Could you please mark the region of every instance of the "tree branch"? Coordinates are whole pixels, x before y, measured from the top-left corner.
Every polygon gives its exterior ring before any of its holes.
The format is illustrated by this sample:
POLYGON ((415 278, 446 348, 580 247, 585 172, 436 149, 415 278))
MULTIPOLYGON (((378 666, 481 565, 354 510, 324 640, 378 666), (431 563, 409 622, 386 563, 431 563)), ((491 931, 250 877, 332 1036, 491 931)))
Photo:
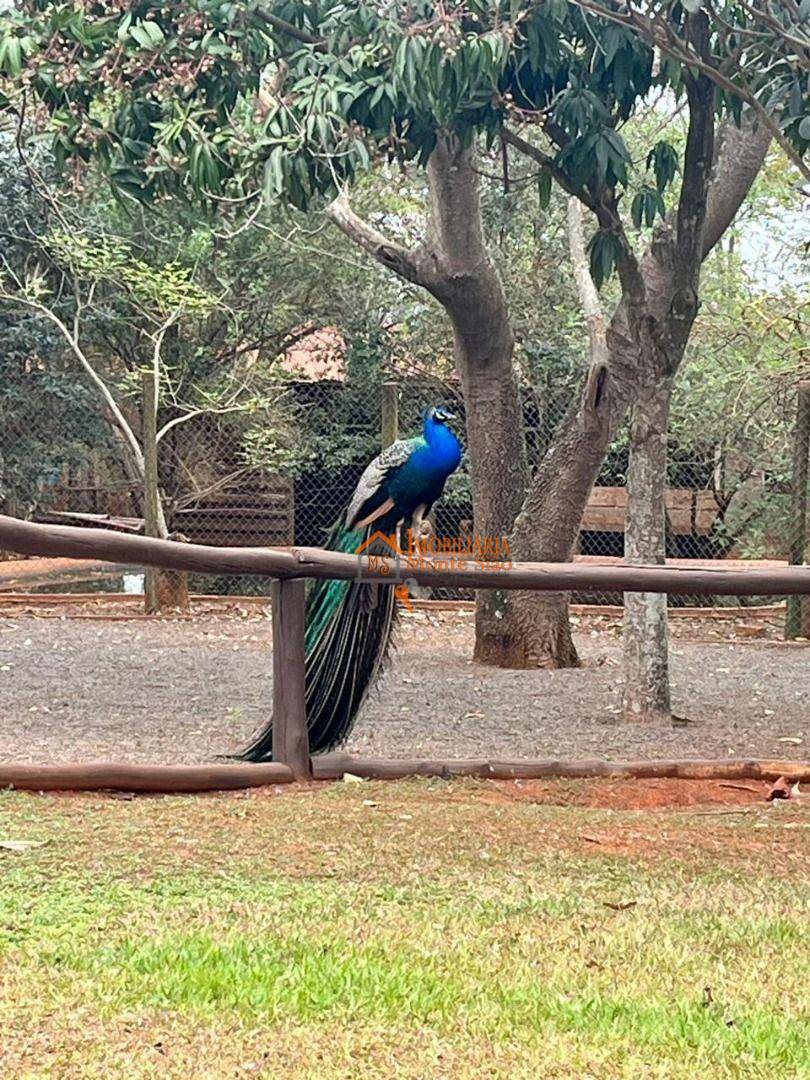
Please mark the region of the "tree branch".
POLYGON ((557 183, 567 194, 574 196, 595 213, 596 209, 596 204, 586 189, 573 184, 564 171, 555 163, 553 158, 516 133, 504 127, 501 133, 503 141, 534 161, 550 174, 557 183))
MULTIPOLYGON (((702 241, 706 215, 707 197, 714 157, 714 114, 716 93, 714 83, 704 74, 693 75, 685 72, 685 83, 689 109, 689 121, 683 168, 683 177, 676 216, 676 264, 675 289, 695 287, 695 278, 702 260, 702 241)), ((707 55, 709 43, 709 20, 702 12, 688 17, 688 31, 692 47, 702 56, 707 55)))
POLYGON ((595 213, 601 229, 614 235, 618 242, 621 250, 616 266, 617 271, 624 295, 631 303, 636 312, 640 312, 646 304, 647 292, 644 276, 635 253, 629 240, 620 214, 615 196, 605 193, 595 208, 595 213))
POLYGON ((589 355, 591 364, 607 364, 608 358, 604 312, 598 293, 589 269, 583 230, 581 203, 574 195, 568 199, 568 243, 573 272, 581 305, 589 333, 589 355))
POLYGON ((405 280, 429 289, 434 282, 435 274, 431 272, 431 255, 424 249, 414 251, 390 240, 354 212, 345 191, 327 207, 327 216, 351 240, 369 254, 380 264, 405 280))
POLYGON ((662 20, 652 21, 637 11, 627 10, 625 15, 606 6, 599 0, 571 0, 576 6, 612 22, 635 29, 644 40, 665 55, 688 68, 694 68, 709 78, 721 89, 745 102, 756 115, 761 124, 765 126, 806 180, 810 180, 810 168, 802 156, 784 135, 776 120, 761 103, 754 92, 746 85, 733 81, 720 68, 701 57, 662 20))
POLYGON ((234 405, 202 407, 193 409, 176 417, 164 424, 158 432, 156 440, 159 443, 173 429, 201 415, 223 415, 231 413, 245 411, 249 406, 248 402, 234 405))
POLYGON ((508 129, 502 129, 502 137, 504 142, 514 147, 549 172, 558 185, 567 193, 578 200, 595 214, 601 228, 614 234, 619 242, 622 252, 617 268, 623 287, 636 304, 643 303, 645 290, 642 276, 614 200, 608 197, 609 193, 604 192, 600 198, 583 186, 575 185, 563 170, 554 162, 553 158, 516 133, 508 129))
POLYGON ((324 40, 298 27, 286 20, 266 11, 260 7, 256 9, 256 15, 269 26, 303 44, 313 45, 317 50, 323 50, 325 46, 324 40))
POLYGON ((37 301, 1 290, 0 299, 25 306, 32 310, 36 311, 55 325, 66 341, 74 355, 102 396, 133 457, 135 464, 143 478, 145 471, 143 452, 136 436, 106 384, 90 362, 79 343, 63 320, 45 305, 37 301))
POLYGON ((748 194, 763 164, 772 140, 770 131, 761 125, 754 127, 753 118, 749 117, 739 129, 730 119, 724 123, 718 133, 713 171, 708 190, 706 215, 702 241, 702 253, 704 260, 726 232, 748 194))

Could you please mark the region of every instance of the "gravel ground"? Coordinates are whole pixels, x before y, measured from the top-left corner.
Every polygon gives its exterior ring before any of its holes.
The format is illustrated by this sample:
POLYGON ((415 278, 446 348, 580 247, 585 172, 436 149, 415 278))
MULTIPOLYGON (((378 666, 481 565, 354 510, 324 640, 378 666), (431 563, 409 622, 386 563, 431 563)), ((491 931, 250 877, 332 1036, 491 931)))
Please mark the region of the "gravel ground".
MULTIPOLYGON (((471 664, 472 622, 470 614, 415 615, 406 620, 392 666, 364 709, 348 749, 385 756, 604 757, 608 759, 739 755, 806 759, 810 733, 810 648, 758 642, 673 642, 674 711, 691 722, 675 726, 623 724, 616 721, 621 690, 620 645, 615 633, 594 631, 577 636, 584 668, 559 672, 508 672, 471 664)), ((147 762, 197 762, 238 749, 270 714, 270 620, 262 613, 239 619, 209 615, 186 621, 105 621, 0 617, 0 761, 45 762, 112 759, 147 762)))

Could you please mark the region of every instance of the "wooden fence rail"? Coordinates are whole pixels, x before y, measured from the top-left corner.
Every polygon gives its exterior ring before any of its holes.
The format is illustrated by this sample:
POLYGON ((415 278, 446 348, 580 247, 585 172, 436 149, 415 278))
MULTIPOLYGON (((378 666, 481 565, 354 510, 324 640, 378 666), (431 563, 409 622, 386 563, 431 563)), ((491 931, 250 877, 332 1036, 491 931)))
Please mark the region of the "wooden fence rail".
MULTIPOLYGON (((277 579, 272 593, 274 648, 273 706, 277 729, 277 760, 296 780, 313 776, 313 763, 309 759, 304 686, 305 631, 305 598, 302 578, 378 581, 384 583, 406 580, 431 586, 559 591, 586 590, 659 592, 716 595, 810 595, 810 567, 773 568, 753 570, 695 569, 653 566, 523 563, 492 568, 453 554, 431 559, 422 555, 370 560, 316 548, 217 548, 114 533, 105 530, 34 524, 0 515, 0 548, 34 556, 79 558, 203 573, 265 576, 277 579)), ((369 775, 402 775, 403 762, 363 762, 347 758, 318 759, 314 771, 316 777, 355 771, 369 775)), ((458 763, 460 769, 477 775, 499 775, 488 762, 458 763)), ((418 771, 454 772, 453 762, 422 763, 418 771)), ((502 765, 508 775, 521 775, 519 762, 502 765)), ((593 775, 593 763, 584 763, 585 775, 593 775)), ((196 776, 183 782, 200 783, 203 777, 196 776)), ((262 766, 231 766, 245 770, 262 766)), ((170 784, 178 782, 174 777, 162 780, 170 784)), ((738 770, 738 762, 724 764, 738 770)), ((756 772, 757 763, 745 763, 756 772)), ((109 770, 127 767, 104 766, 109 770)))
POLYGON ((98 560, 201 573, 265 576, 282 579, 307 578, 378 581, 383 583, 408 579, 425 586, 552 591, 630 591, 714 595, 810 595, 810 568, 797 566, 751 570, 697 569, 667 566, 595 565, 580 563, 537 563, 501 564, 501 568, 479 566, 474 560, 451 556, 432 558, 424 556, 369 560, 357 556, 308 547, 274 548, 223 548, 172 542, 96 529, 35 524, 0 515, 0 548, 28 555, 98 560))

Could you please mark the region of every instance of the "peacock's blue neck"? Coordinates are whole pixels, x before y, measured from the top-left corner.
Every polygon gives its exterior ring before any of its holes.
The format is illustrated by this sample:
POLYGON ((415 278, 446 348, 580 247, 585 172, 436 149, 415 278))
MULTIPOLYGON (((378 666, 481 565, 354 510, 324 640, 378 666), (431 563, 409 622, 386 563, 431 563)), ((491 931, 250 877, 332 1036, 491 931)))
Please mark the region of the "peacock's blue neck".
POLYGON ((461 444, 452 430, 445 424, 437 421, 432 415, 428 415, 424 420, 423 435, 430 452, 431 464, 435 467, 449 474, 457 468, 461 459, 461 444))

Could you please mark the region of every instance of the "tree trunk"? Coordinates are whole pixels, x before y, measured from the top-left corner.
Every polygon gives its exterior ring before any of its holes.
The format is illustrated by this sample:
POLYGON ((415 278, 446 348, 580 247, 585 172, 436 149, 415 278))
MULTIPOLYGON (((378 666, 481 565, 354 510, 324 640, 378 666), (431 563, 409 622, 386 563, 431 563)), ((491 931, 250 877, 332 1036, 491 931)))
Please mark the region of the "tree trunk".
MULTIPOLYGON (((810 469, 810 382, 801 382, 798 388, 797 410, 793 444, 792 483, 789 548, 789 564, 794 565, 804 565, 810 557, 808 546, 808 484, 810 469)), ((801 637, 810 637, 810 597, 788 597, 785 630, 785 638, 789 640, 801 637)))
MULTIPOLYGON (((480 540, 497 541, 509 536, 523 500, 528 478, 521 399, 513 360, 514 340, 502 284, 488 257, 483 236, 478 177, 472 166, 472 153, 455 140, 440 140, 430 159, 428 170, 431 204, 430 247, 436 261, 436 279, 428 288, 447 310, 453 328, 455 357, 465 402, 467 444, 473 492, 475 534, 480 540)), ((495 590, 477 594, 475 660, 490 663, 490 643, 505 641, 502 594, 495 590)))
MULTIPOLYGON (((157 388, 155 374, 151 371, 143 375, 143 434, 144 472, 144 535, 164 539, 170 538, 163 511, 158 474, 157 419, 157 388)), ((154 614, 180 610, 189 611, 188 577, 186 573, 150 567, 145 569, 145 609, 148 614, 154 614)))
MULTIPOLYGON (((585 509, 611 443, 620 424, 636 394, 638 373, 646 348, 646 325, 628 317, 628 305, 623 301, 614 314, 604 335, 595 315, 587 315, 591 337, 591 366, 580 396, 559 427, 543 461, 532 480, 513 533, 512 555, 515 560, 568 562, 572 559, 585 509)), ((566 594, 512 592, 502 597, 502 632, 498 640, 488 642, 488 661, 499 666, 525 668, 558 668, 578 666, 579 660, 571 634, 566 594)), ((656 280, 657 267, 651 258, 648 262, 651 280, 656 280)))
MULTIPOLYGON (((632 410, 630 460, 627 482, 628 496, 627 520, 625 532, 625 558, 627 562, 641 564, 664 564, 666 549, 666 525, 665 500, 667 465, 667 437, 671 388, 670 380, 647 383, 639 394, 632 410)), ((671 715, 668 662, 667 595, 653 593, 626 593, 624 597, 624 682, 623 719, 632 722, 669 719, 671 715)))
MULTIPOLYGON (((580 202, 573 197, 568 204, 569 250, 578 291, 589 334, 590 373, 580 403, 565 420, 549 449, 529 492, 513 536, 516 557, 568 562, 572 558, 584 509, 608 445, 610 428, 606 384, 609 360, 604 313, 588 267, 580 202)), ((503 594, 500 598, 501 633, 477 642, 483 659, 498 666, 555 668, 579 666, 579 660, 570 630, 567 594, 503 594)))
MULTIPOLYGON (((680 331, 675 347, 679 360, 687 341, 682 332, 689 320, 676 311, 687 297, 673 297, 672 243, 656 239, 639 264, 646 294, 643 303, 625 298, 614 313, 607 334, 608 362, 592 364, 581 399, 562 423, 520 509, 527 482, 521 405, 513 364, 513 342, 503 290, 484 247, 477 175, 472 168, 471 153, 452 140, 439 141, 428 166, 432 209, 429 243, 414 251, 396 244, 354 214, 343 196, 330 207, 330 215, 343 232, 386 268, 429 291, 448 311, 454 330, 457 366, 464 389, 477 533, 500 537, 516 522, 510 538, 511 558, 567 562, 572 556, 588 499, 616 430, 635 397, 643 362, 660 328, 655 324, 677 313, 680 331)), ((507 667, 565 667, 578 663, 568 621, 566 595, 493 591, 482 594, 477 605, 475 658, 480 662, 507 667)), ((705 258, 732 219, 761 167, 770 139, 766 131, 729 126, 715 166, 715 182, 709 192, 709 214, 699 258, 705 258)))

